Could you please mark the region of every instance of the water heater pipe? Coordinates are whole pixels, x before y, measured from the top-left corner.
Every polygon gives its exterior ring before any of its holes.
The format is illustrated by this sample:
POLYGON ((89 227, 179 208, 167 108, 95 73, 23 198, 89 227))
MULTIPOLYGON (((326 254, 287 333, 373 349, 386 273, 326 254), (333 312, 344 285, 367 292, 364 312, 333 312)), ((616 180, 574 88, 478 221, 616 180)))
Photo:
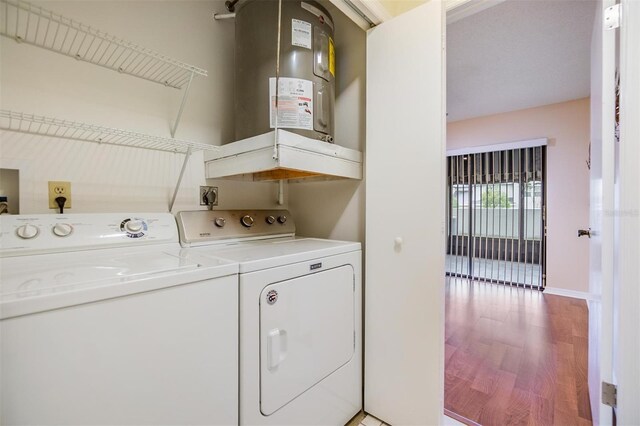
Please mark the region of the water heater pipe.
POLYGON ((278 201, 277 199, 278 205, 284 205, 284 180, 279 180, 278 183, 278 201))
POLYGON ((220 20, 235 19, 236 14, 235 13, 231 13, 221 14, 215 13, 214 12, 213 17, 216 20, 220 20))

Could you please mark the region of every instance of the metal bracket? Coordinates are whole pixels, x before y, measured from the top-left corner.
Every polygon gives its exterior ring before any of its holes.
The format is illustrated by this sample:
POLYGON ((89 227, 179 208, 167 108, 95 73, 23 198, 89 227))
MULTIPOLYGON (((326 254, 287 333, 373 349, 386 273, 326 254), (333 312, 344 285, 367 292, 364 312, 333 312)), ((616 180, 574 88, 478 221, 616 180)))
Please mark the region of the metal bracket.
POLYGON ((183 180, 184 175, 188 161, 192 153, 192 147, 190 146, 187 151, 185 155, 184 161, 179 175, 178 179, 169 207, 169 211, 170 213, 173 209, 182 180, 183 180))
POLYGON ((621 17, 621 4, 616 4, 605 9, 604 14, 604 26, 606 30, 610 30, 615 29, 620 27, 621 17))
POLYGON ((173 126, 171 130, 171 137, 175 139, 175 134, 179 124, 186 102, 189 93, 190 87, 194 77, 194 72, 192 72, 190 76, 182 98, 182 99, 176 119, 173 126))
POLYGON ((613 384, 602 381, 602 403, 611 407, 616 408, 617 404, 617 386, 613 384))
MULTIPOLYGON (((194 77, 195 73, 191 72, 187 85, 184 91, 182 99, 176 119, 174 124, 171 130, 171 137, 175 139, 175 134, 179 124, 186 102, 189 93, 190 87, 194 77)), ((190 145, 185 155, 184 161, 174 191, 169 207, 169 211, 170 213, 173 209, 177 196, 186 168, 189 159, 192 153, 192 148, 190 145)))

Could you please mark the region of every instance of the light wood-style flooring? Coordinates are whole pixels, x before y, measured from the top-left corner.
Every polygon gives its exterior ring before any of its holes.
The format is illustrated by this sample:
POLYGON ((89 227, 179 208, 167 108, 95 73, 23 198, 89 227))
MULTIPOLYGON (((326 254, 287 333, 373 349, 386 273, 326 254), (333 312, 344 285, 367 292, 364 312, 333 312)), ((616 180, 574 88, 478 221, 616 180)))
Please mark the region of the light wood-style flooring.
POLYGON ((583 300, 545 294, 538 291, 513 288, 503 285, 480 283, 463 279, 447 278, 446 297, 445 361, 445 409, 485 426, 500 425, 592 425, 587 377, 588 331, 587 303, 583 300))

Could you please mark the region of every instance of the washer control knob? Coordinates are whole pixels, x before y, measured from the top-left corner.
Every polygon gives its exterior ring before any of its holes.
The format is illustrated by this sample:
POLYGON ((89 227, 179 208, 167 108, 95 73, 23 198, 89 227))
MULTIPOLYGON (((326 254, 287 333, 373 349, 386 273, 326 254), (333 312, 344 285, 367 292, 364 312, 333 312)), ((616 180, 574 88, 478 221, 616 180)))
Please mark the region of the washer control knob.
POLYGON ((241 224, 246 227, 248 228, 252 227, 254 223, 254 220, 251 216, 247 215, 246 215, 241 218, 241 224))
POLYGON ((56 236, 61 237, 66 237, 70 235, 73 231, 73 229, 72 225, 65 223, 57 223, 53 226, 52 231, 56 236))
POLYGON ((283 215, 282 215, 278 217, 278 222, 281 224, 285 224, 287 220, 287 216, 283 215))
POLYGON ((225 226, 226 222, 226 221, 223 217, 219 217, 215 219, 214 222, 217 227, 222 228, 225 226))
POLYGON ((144 226, 143 222, 139 220, 131 220, 125 223, 125 230, 131 233, 138 233, 143 230, 144 226))
POLYGON ((270 215, 266 217, 266 222, 271 225, 271 224, 275 223, 276 219, 274 216, 270 215))
POLYGON ((17 228, 16 233, 20 238, 25 239, 31 239, 35 237, 39 234, 39 228, 33 225, 29 224, 24 224, 26 225, 22 225, 17 228))

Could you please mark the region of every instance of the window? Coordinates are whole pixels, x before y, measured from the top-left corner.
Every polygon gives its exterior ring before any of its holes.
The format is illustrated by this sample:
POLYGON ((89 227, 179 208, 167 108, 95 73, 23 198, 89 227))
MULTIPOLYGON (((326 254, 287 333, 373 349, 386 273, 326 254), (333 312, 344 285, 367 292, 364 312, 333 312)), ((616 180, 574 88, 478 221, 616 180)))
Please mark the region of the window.
POLYGON ((540 288, 544 287, 544 180, 546 147, 536 147, 453 156, 447 160, 448 178, 448 215, 447 274, 540 288))

